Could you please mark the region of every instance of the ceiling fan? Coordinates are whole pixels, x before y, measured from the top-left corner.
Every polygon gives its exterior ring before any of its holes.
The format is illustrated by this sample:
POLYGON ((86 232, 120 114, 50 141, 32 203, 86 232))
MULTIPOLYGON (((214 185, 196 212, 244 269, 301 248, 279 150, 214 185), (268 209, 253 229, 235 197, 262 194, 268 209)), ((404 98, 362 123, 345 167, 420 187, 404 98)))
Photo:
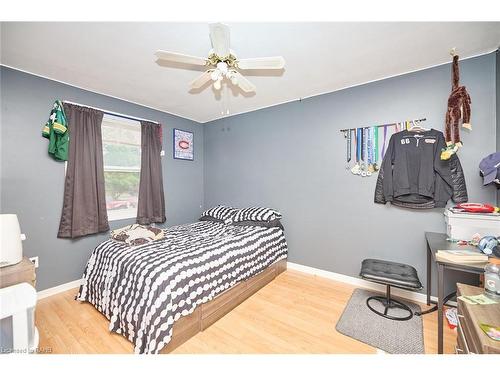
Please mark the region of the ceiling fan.
POLYGON ((284 69, 285 59, 281 56, 243 59, 238 59, 234 52, 230 48, 230 31, 227 25, 220 23, 209 24, 209 31, 212 47, 207 58, 192 56, 174 52, 158 50, 155 54, 158 59, 156 63, 167 62, 171 62, 197 66, 206 66, 207 70, 200 76, 190 83, 191 89, 200 89, 209 81, 213 81, 213 86, 216 90, 220 90, 224 79, 228 80, 234 85, 238 85, 245 93, 254 92, 256 89, 255 85, 242 75, 240 71, 253 70, 284 69))

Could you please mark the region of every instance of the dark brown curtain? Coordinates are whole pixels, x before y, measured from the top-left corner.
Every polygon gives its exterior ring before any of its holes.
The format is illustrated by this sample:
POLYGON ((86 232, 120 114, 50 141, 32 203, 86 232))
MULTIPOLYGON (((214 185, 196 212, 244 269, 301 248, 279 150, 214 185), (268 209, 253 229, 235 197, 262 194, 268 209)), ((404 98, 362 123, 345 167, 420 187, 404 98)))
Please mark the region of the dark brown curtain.
POLYGON ((161 159, 160 151, 161 153, 160 125, 145 121, 141 121, 141 165, 137 220, 138 224, 162 223, 166 221, 161 159))
POLYGON ((74 238, 100 232, 108 231, 109 227, 106 208, 101 127, 103 113, 97 110, 65 103, 64 108, 68 123, 70 141, 69 146, 69 155, 66 173, 62 214, 59 228, 58 237, 65 238, 74 238))

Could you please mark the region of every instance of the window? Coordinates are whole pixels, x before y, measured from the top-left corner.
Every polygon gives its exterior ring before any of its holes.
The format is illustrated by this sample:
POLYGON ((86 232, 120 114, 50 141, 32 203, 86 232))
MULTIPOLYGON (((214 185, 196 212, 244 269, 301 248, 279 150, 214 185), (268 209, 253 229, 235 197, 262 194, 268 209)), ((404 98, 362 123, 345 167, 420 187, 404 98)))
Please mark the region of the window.
POLYGON ((102 133, 106 200, 107 211, 109 220, 115 220, 133 218, 137 217, 137 207, 139 188, 141 157, 141 129, 140 122, 123 118, 116 116, 105 114, 102 123, 102 133))

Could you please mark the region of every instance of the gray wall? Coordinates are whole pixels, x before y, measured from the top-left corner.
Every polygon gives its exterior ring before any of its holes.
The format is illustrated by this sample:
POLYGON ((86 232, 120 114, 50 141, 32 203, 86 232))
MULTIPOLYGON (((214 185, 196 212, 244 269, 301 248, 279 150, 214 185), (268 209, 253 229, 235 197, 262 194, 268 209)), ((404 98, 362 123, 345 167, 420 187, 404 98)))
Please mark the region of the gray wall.
MULTIPOLYGON (((451 65, 446 65, 299 101, 215 121, 205 125, 204 190, 206 207, 221 203, 237 206, 262 205, 274 207, 281 210, 289 247, 289 261, 352 276, 358 275, 362 259, 372 257, 407 263, 416 267, 423 282, 425 281, 425 248, 424 231, 445 232, 443 210, 421 212, 374 204, 373 199, 376 177, 362 178, 354 176, 345 170, 345 141, 338 129, 427 117, 426 126, 442 130, 451 84, 451 65)), ((460 153, 471 201, 494 202, 496 198, 494 189, 482 187, 477 165, 483 156, 494 151, 496 146, 495 103, 495 53, 461 62, 461 83, 467 86, 472 98, 472 132, 462 131, 464 146, 460 153)))
MULTIPOLYGON (((27 238, 23 245, 25 256, 39 256, 40 265, 37 271, 37 289, 41 290, 80 278, 90 254, 95 246, 107 238, 109 234, 95 235, 75 240, 60 239, 56 238, 61 211, 64 181, 64 163, 54 161, 47 154, 48 141, 41 136, 42 125, 46 122, 54 99, 64 99, 113 111, 159 121, 163 124, 163 143, 166 154, 162 159, 166 205, 167 225, 191 222, 198 218, 203 200, 203 126, 192 121, 38 77, 7 68, 1 67, 1 155, 1 190, 0 212, 18 214, 21 227, 27 238), (173 127, 195 132, 195 161, 172 160, 172 131, 173 127)), ((133 219, 110 222, 111 227, 115 228, 134 222, 133 219)))
MULTIPOLYGON (((1 94, 0 212, 18 214, 22 229, 29 237, 24 243, 24 255, 40 257, 37 288, 40 290, 79 278, 91 252, 108 234, 90 236, 77 240, 63 240, 56 237, 62 203, 64 166, 47 156, 47 141, 39 135, 54 99, 60 98, 162 122, 164 126, 164 149, 163 167, 168 226, 197 220, 201 208, 221 203, 243 206, 255 204, 273 206, 283 211, 290 252, 290 261, 353 276, 357 275, 361 259, 368 257, 380 257, 408 263, 416 266, 423 280, 425 275, 425 254, 424 231, 445 231, 441 211, 419 212, 372 204, 376 177, 361 179, 345 171, 345 142, 338 129, 422 117, 428 118, 427 125, 441 130, 450 86, 450 66, 446 65, 337 92, 212 122, 203 126, 185 119, 3 67, 0 68, 1 94), (195 162, 172 160, 172 127, 195 131, 195 162)), ((496 149, 500 131, 495 124, 495 96, 500 97, 495 90, 495 69, 499 69, 494 53, 461 62, 461 82, 467 86, 473 101, 473 132, 461 131, 465 146, 460 153, 466 176, 471 201, 495 202, 495 189, 482 187, 478 172, 478 161, 486 154, 496 149)), ((112 228, 120 227, 134 220, 111 222, 112 228)))

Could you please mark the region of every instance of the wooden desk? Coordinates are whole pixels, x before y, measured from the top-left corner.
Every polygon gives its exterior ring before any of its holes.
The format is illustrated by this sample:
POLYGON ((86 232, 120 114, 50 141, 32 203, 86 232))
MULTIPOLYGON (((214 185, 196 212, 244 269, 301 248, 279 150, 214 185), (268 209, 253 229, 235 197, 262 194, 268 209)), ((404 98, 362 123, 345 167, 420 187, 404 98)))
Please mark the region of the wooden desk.
POLYGON ((34 287, 36 282, 35 265, 26 257, 24 257, 21 262, 16 264, 0 268, 0 288, 2 288, 24 282, 28 283, 34 287))
POLYGON ((438 354, 443 354, 443 314, 444 288, 444 276, 446 269, 455 270, 479 275, 484 273, 484 267, 487 263, 465 264, 446 262, 436 259, 436 252, 439 250, 470 250, 479 251, 476 247, 466 245, 462 246, 447 240, 447 235, 443 233, 426 232, 425 235, 427 243, 427 304, 430 305, 431 288, 432 284, 431 271, 432 260, 437 264, 438 278, 438 299, 437 303, 438 307, 438 354))
MULTIPOLYGON (((496 341, 488 337, 482 330, 479 324, 483 323, 495 326, 500 326, 500 304, 486 305, 471 305, 458 299, 458 307, 459 323, 457 329, 457 354, 500 354, 500 341, 496 341)), ((468 285, 457 283, 457 296, 462 295, 476 295, 484 293, 484 289, 468 285)))

